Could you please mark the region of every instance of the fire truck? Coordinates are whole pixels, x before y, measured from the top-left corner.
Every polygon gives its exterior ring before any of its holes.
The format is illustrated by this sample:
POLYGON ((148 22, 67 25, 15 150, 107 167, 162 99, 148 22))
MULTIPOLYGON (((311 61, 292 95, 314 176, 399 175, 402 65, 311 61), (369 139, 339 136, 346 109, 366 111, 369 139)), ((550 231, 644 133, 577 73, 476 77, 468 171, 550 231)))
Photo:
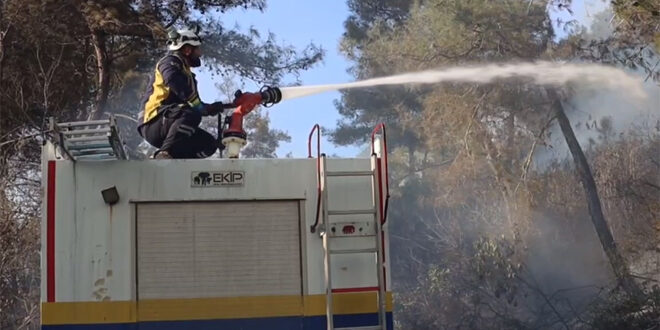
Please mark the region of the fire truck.
POLYGON ((51 138, 43 145, 43 208, 41 251, 41 329, 393 329, 387 210, 389 191, 385 126, 378 124, 371 137, 371 156, 367 158, 328 158, 322 152, 319 125, 314 126, 309 136, 308 158, 284 159, 128 159, 114 117, 104 120, 61 123, 50 122, 51 138))

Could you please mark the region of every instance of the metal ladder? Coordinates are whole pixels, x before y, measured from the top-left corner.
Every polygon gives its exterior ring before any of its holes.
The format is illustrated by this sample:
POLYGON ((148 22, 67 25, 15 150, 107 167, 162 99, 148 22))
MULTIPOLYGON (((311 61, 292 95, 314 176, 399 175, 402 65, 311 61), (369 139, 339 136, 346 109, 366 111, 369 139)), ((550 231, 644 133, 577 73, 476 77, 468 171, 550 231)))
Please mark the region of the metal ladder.
MULTIPOLYGON (((385 218, 381 216, 382 195, 380 191, 381 180, 380 164, 372 142, 371 169, 366 171, 327 171, 326 154, 320 153, 320 130, 318 134, 317 157, 318 197, 316 223, 310 228, 314 234, 318 226, 319 234, 323 238, 324 261, 324 275, 326 291, 326 313, 328 330, 341 329, 371 329, 387 330, 386 304, 386 284, 385 279, 383 234, 382 227, 385 218), (333 295, 331 272, 331 256, 339 254, 365 254, 373 253, 376 260, 376 269, 378 284, 377 296, 378 312, 378 325, 370 326, 339 328, 334 328, 333 295), (370 177, 372 185, 372 202, 370 208, 366 209, 346 210, 328 210, 328 197, 327 180, 333 177, 370 177), (349 236, 343 232, 347 227, 353 230, 358 226, 361 233, 358 237, 374 237, 374 247, 363 249, 338 249, 335 245, 336 240, 349 236), (348 215, 372 215, 372 221, 367 223, 345 222, 329 222, 330 217, 348 215), (322 213, 322 221, 319 225, 319 213, 322 213)), ((308 150, 311 159, 311 138, 318 125, 316 125, 310 134, 308 150)))
POLYGON ((55 123, 54 119, 50 118, 49 126, 54 139, 55 144, 61 149, 66 157, 74 161, 83 159, 92 160, 127 159, 127 158, 114 116, 110 115, 109 119, 103 120, 98 120, 58 123, 55 123))

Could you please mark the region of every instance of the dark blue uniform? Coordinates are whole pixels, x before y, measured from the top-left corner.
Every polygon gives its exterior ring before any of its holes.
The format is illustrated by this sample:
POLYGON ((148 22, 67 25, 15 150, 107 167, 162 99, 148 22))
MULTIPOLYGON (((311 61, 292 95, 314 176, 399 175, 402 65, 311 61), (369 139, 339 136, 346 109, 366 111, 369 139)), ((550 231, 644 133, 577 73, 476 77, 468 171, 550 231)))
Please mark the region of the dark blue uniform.
POLYGON ((210 156, 216 151, 217 143, 212 135, 198 127, 200 123, 205 105, 201 102, 197 90, 197 81, 186 61, 178 52, 171 52, 159 61, 143 101, 143 110, 140 117, 141 121, 138 131, 151 145, 169 153, 174 158, 204 158, 210 156))

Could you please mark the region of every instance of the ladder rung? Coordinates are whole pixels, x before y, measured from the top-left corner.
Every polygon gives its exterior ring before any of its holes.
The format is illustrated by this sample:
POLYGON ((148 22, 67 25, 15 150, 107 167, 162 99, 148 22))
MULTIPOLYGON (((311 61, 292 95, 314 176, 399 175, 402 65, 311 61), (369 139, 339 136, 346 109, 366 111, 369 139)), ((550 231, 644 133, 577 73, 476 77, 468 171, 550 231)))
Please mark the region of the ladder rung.
POLYGON ((85 121, 71 122, 61 123, 57 124, 58 127, 63 128, 67 128, 79 126, 84 126, 105 125, 109 125, 111 121, 107 120, 94 120, 90 121, 85 121))
POLYGON ((72 151, 72 155, 75 156, 95 155, 102 154, 114 154, 114 150, 111 148, 101 148, 99 149, 82 150, 78 151, 72 151))
POLYGON ((334 171, 332 172, 326 172, 326 175, 330 177, 343 177, 362 176, 372 176, 374 172, 370 171, 334 171))
POLYGON ((336 215, 354 215, 371 214, 375 214, 376 210, 374 209, 368 209, 364 210, 332 210, 327 211, 329 216, 336 215))
POLYGON ((373 248, 369 248, 367 249, 356 249, 336 250, 329 250, 330 254, 349 254, 368 253, 373 253, 377 252, 377 249, 373 248))
POLYGON ((107 154, 95 154, 91 155, 82 155, 77 156, 75 157, 79 160, 112 160, 117 159, 115 156, 107 154))
POLYGON ((105 134, 103 135, 97 135, 82 137, 67 138, 66 141, 71 143, 78 142, 102 141, 108 141, 109 135, 105 134))
POLYGON ((112 147, 109 143, 105 143, 103 144, 80 144, 70 145, 66 148, 73 151, 89 150, 93 150, 105 148, 112 148, 112 147))
POLYGON ((94 134, 99 133, 107 133, 111 131, 110 128, 102 128, 98 129, 83 129, 77 130, 63 131, 62 133, 67 136, 72 135, 94 134))
POLYGON ((344 327, 338 328, 336 327, 333 329, 338 330, 380 330, 384 329, 380 326, 378 325, 376 326, 369 326, 351 327, 344 327))

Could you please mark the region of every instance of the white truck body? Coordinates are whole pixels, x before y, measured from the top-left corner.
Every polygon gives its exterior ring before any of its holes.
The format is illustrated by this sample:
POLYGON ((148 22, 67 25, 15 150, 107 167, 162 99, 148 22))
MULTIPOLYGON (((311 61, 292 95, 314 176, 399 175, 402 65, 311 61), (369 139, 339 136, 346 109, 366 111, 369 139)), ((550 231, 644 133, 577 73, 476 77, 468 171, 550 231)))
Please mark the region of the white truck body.
MULTIPOLYGON (((42 302, 42 329, 326 329, 326 295, 323 241, 318 232, 312 233, 310 229, 317 219, 317 160, 313 158, 291 159, 124 160, 74 161, 61 157, 54 145, 47 143, 43 151, 42 302), (102 191, 114 187, 120 199, 112 206, 102 198, 102 191)), ((334 327, 358 327, 378 324, 378 277, 375 253, 333 254, 331 266, 334 327)), ((328 177, 326 208, 333 210, 366 209, 373 203, 372 195, 383 187, 372 188, 372 177, 328 177)), ((371 169, 371 159, 327 159, 327 169, 334 171, 367 171, 371 169)), ((345 238, 334 238, 334 247, 344 249, 365 249, 374 246, 374 237, 348 233, 345 238)), ((384 253, 387 323, 392 328, 387 223, 382 231, 384 253)), ((345 215, 333 217, 330 222, 352 223, 367 228, 374 215, 345 215)), ((375 198, 382 209, 382 195, 375 198)))

